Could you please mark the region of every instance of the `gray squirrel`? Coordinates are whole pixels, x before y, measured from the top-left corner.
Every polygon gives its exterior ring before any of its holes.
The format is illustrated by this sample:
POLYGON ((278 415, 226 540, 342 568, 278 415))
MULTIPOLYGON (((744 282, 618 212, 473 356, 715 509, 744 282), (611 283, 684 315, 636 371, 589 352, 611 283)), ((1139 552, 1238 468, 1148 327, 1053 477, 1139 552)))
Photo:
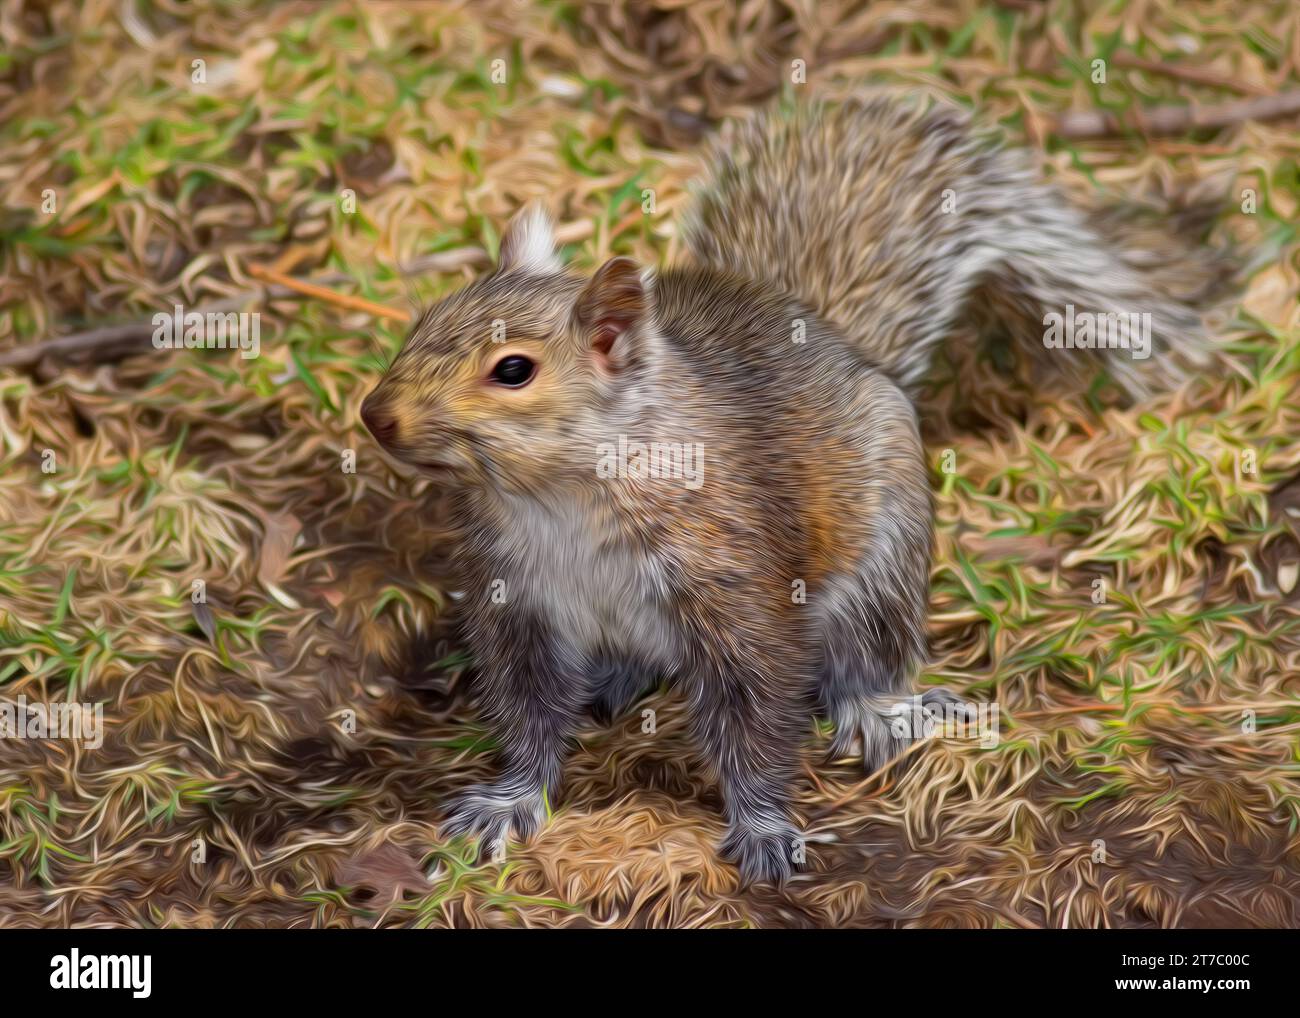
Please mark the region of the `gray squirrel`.
POLYGON ((1030 352, 1078 361, 1084 352, 1046 349, 1044 323, 1052 312, 1136 308, 1152 313, 1154 356, 1140 361, 1128 317, 1114 325, 1107 367, 1130 395, 1146 391, 1155 363, 1165 384, 1205 365, 1210 347, 1194 304, 1215 273, 1202 253, 1125 232, 1121 219, 1080 209, 1040 180, 1023 155, 987 145, 959 113, 882 95, 831 105, 816 101, 776 107, 724 130, 711 145, 708 174, 685 221, 686 260, 657 273, 617 256, 586 278, 564 270, 549 220, 535 205, 509 223, 496 269, 428 309, 363 407, 363 421, 386 450, 446 485, 463 541, 456 556, 465 573, 465 637, 478 669, 482 713, 500 745, 500 778, 465 792, 451 808, 444 831, 494 840, 530 836, 556 802, 569 741, 585 710, 612 719, 662 676, 682 685, 695 735, 722 787, 728 831, 721 848, 749 880, 780 880, 790 874, 800 840, 789 811, 790 787, 810 715, 820 712, 834 722, 836 752, 857 751, 870 771, 889 761, 905 744, 889 723, 887 707, 910 695, 925 645, 932 520, 929 477, 911 396, 938 344, 969 316, 995 309, 1002 326, 1030 352), (668 451, 656 467, 691 449, 693 475, 631 463, 611 474, 598 468, 600 456, 624 449, 668 451), (956 211, 941 207, 944 188, 956 195, 956 211))

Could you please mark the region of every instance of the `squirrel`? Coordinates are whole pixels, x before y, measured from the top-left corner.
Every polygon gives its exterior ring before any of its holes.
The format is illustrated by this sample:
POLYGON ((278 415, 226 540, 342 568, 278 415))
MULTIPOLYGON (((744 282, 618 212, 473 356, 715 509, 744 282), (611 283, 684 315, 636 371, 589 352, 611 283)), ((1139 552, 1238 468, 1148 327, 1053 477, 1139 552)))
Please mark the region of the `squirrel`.
MULTIPOLYGON (((833 753, 859 752, 868 771, 884 765, 906 746, 887 710, 912 692, 913 673, 924 658, 933 516, 929 477, 912 396, 938 343, 966 319, 994 308, 1001 324, 1029 350, 1078 361, 1085 351, 1044 350, 1044 314, 1066 307, 1152 311, 1160 373, 1166 382, 1205 363, 1210 348, 1194 306, 1216 274, 1205 257, 1126 245, 1121 223, 1072 205, 1036 175, 1023 155, 986 144, 960 113, 884 94, 831 104, 818 100, 781 104, 722 130, 705 157, 710 168, 685 220, 685 259, 658 272, 617 256, 583 279, 561 265, 549 217, 534 204, 518 212, 502 236, 496 269, 427 309, 360 412, 381 447, 445 485, 461 540, 457 558, 465 572, 464 637, 476 663, 481 709, 500 746, 500 778, 465 791, 452 806, 443 831, 489 844, 532 835, 555 800, 570 739, 587 710, 608 721, 664 677, 684 687, 692 730, 722 787, 727 829, 721 848, 747 881, 783 881, 791 872, 803 839, 791 819, 790 788, 809 718, 818 712, 834 723, 833 753)), ((1145 391, 1149 372, 1122 347, 1105 351, 1113 378, 1132 396, 1145 391)))

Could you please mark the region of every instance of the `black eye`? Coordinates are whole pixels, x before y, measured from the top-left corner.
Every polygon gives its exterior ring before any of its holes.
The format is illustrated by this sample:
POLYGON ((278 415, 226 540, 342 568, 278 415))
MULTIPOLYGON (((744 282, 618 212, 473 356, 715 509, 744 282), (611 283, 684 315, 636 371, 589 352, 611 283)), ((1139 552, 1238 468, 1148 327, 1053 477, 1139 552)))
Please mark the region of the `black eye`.
POLYGON ((490 378, 497 383, 510 387, 520 387, 528 383, 535 374, 536 366, 534 362, 525 356, 513 355, 504 358, 495 365, 491 371, 490 378))

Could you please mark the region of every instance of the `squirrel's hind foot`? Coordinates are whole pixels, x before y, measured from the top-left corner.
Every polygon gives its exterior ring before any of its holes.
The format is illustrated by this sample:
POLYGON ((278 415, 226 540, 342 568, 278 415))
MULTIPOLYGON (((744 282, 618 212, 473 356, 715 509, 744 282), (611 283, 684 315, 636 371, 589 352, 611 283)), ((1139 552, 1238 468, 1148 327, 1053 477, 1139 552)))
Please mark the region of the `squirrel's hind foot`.
MULTIPOLYGON (((832 707, 832 719, 835 729, 828 756, 831 760, 861 756, 865 773, 873 773, 885 766, 902 753, 918 738, 925 737, 911 732, 913 720, 910 708, 915 702, 914 698, 900 695, 892 698, 845 697, 832 707)), ((957 695, 944 688, 930 688, 919 693, 921 705, 941 711, 950 703, 963 703, 957 695)))
POLYGON ((864 773, 871 774, 883 767, 909 745, 910 740, 901 738, 892 731, 888 718, 880 709, 863 699, 837 705, 834 718, 834 734, 828 756, 831 760, 856 757, 861 757, 864 773))

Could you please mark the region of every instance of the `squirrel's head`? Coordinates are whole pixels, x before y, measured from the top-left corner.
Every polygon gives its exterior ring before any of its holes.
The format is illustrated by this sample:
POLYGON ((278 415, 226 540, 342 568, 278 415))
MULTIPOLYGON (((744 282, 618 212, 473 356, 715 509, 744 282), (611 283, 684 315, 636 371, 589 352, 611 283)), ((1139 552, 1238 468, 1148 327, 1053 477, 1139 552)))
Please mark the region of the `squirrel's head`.
POLYGON ((587 279, 565 273, 557 256, 551 222, 537 206, 529 206, 515 216, 503 237, 497 270, 433 305, 420 317, 387 373, 364 401, 360 413, 370 432, 392 455, 444 480, 530 491, 562 479, 595 478, 598 444, 614 440, 618 422, 635 414, 660 343, 654 328, 651 286, 631 259, 614 257, 587 279))

